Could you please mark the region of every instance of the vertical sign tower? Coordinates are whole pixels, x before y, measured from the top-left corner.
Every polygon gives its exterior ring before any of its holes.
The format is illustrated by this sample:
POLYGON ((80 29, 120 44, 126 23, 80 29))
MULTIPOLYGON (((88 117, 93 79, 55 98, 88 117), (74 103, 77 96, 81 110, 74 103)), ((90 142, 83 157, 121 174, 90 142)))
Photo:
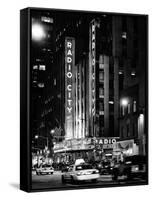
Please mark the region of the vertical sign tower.
POLYGON ((73 70, 74 72, 75 58, 75 42, 74 38, 68 37, 66 37, 65 40, 65 139, 72 139, 74 135, 74 98, 74 75, 73 70))
POLYGON ((89 128, 89 135, 91 136, 95 136, 95 124, 96 106, 96 79, 95 81, 96 73, 96 21, 94 20, 92 20, 90 24, 89 35, 89 121, 90 119, 89 128))

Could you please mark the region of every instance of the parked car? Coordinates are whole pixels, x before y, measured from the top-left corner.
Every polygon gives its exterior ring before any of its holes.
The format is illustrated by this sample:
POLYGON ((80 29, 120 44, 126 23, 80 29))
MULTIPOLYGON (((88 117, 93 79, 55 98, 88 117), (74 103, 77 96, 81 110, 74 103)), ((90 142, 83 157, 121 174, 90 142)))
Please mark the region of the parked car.
POLYGON ((82 181, 89 181, 96 182, 99 177, 100 177, 99 172, 100 171, 92 167, 92 165, 85 163, 81 163, 83 164, 74 165, 70 166, 67 172, 63 173, 62 176, 62 183, 64 183, 69 182, 74 183, 82 181))
POLYGON ((54 169, 51 165, 47 164, 44 164, 38 168, 36 168, 36 173, 37 175, 48 174, 53 174, 54 173, 54 169))
POLYGON ((127 178, 125 179, 131 180, 135 178, 139 178, 146 179, 147 175, 146 177, 146 157, 144 156, 139 155, 136 155, 132 156, 126 157, 124 162, 121 162, 115 165, 112 171, 112 176, 113 180, 118 180, 118 177, 120 176, 124 176, 127 178))

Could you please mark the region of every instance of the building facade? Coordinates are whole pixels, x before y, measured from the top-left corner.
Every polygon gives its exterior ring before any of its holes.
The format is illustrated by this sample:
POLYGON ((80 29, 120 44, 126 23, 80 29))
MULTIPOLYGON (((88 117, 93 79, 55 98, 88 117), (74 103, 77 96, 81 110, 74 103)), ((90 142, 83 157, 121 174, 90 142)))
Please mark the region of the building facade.
POLYGON ((33 125, 33 139, 37 135, 47 139, 37 140, 33 147, 43 150, 46 145, 53 151, 49 156, 54 156, 55 161, 72 161, 79 157, 85 157, 85 159, 101 159, 103 153, 109 152, 112 154, 124 154, 128 155, 139 154, 145 154, 146 127, 145 123, 146 111, 146 100, 145 96, 146 78, 146 43, 147 39, 146 32, 146 19, 135 16, 123 16, 107 14, 98 14, 92 15, 85 13, 81 14, 72 12, 58 13, 45 11, 43 16, 39 13, 33 13, 32 23, 41 25, 43 29, 40 41, 37 37, 32 39, 32 62, 31 60, 33 102, 32 100, 33 125))
POLYGON ((122 141, 120 144, 126 141, 126 149, 125 146, 120 150, 127 152, 127 155, 138 154, 145 154, 145 137, 146 128, 144 120, 146 115, 145 111, 146 101, 146 93, 145 88, 146 78, 145 76, 147 63, 146 62, 146 45, 147 41, 146 28, 146 19, 142 19, 138 16, 127 16, 123 17, 117 16, 113 16, 113 54, 115 62, 116 67, 118 71, 118 84, 119 92, 118 96, 119 102, 119 134, 122 141), (131 143, 131 148, 129 149, 128 147, 131 143), (127 144, 128 140, 128 146, 127 144))

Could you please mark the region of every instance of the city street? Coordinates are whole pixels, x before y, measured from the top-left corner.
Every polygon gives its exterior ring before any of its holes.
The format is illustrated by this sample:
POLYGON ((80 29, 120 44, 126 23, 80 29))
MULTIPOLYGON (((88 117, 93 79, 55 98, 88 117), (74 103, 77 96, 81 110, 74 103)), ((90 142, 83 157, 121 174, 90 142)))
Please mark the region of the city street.
POLYGON ((101 175, 97 182, 96 183, 88 182, 90 181, 77 184, 73 184, 69 183, 63 184, 61 180, 61 175, 63 174, 59 171, 55 171, 53 175, 39 175, 39 176, 34 173, 36 172, 33 172, 32 177, 32 189, 44 189, 53 188, 51 189, 59 188, 63 188, 67 187, 67 189, 71 187, 85 186, 89 186, 90 188, 91 184, 93 187, 94 185, 99 186, 103 186, 103 187, 107 185, 118 185, 131 184, 129 185, 136 184, 144 184, 145 182, 144 180, 137 178, 136 178, 131 181, 125 181, 124 177, 119 177, 119 180, 117 181, 113 181, 111 175, 101 175))
POLYGON ((31 121, 32 127, 31 134, 32 142, 31 140, 32 169, 37 171, 32 171, 32 189, 59 189, 97 187, 147 184, 147 152, 147 96, 145 99, 147 84, 145 79, 147 70, 146 67, 147 52, 146 47, 146 21, 145 17, 139 20, 135 17, 109 15, 91 14, 86 14, 79 12, 65 14, 61 11, 54 13, 51 11, 39 11, 31 13, 32 20, 31 27, 32 32, 30 52, 31 58, 30 74, 31 78, 31 121), (52 173, 52 175, 40 175, 52 173))

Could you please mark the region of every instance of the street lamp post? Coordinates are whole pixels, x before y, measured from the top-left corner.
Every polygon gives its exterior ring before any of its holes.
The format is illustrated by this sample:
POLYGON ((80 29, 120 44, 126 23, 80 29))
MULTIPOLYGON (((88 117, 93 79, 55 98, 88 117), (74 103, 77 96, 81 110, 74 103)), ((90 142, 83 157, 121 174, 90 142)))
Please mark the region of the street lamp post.
POLYGON ((122 98, 120 102, 120 104, 122 107, 122 113, 124 116, 125 112, 125 109, 128 105, 129 102, 127 98, 122 98))

